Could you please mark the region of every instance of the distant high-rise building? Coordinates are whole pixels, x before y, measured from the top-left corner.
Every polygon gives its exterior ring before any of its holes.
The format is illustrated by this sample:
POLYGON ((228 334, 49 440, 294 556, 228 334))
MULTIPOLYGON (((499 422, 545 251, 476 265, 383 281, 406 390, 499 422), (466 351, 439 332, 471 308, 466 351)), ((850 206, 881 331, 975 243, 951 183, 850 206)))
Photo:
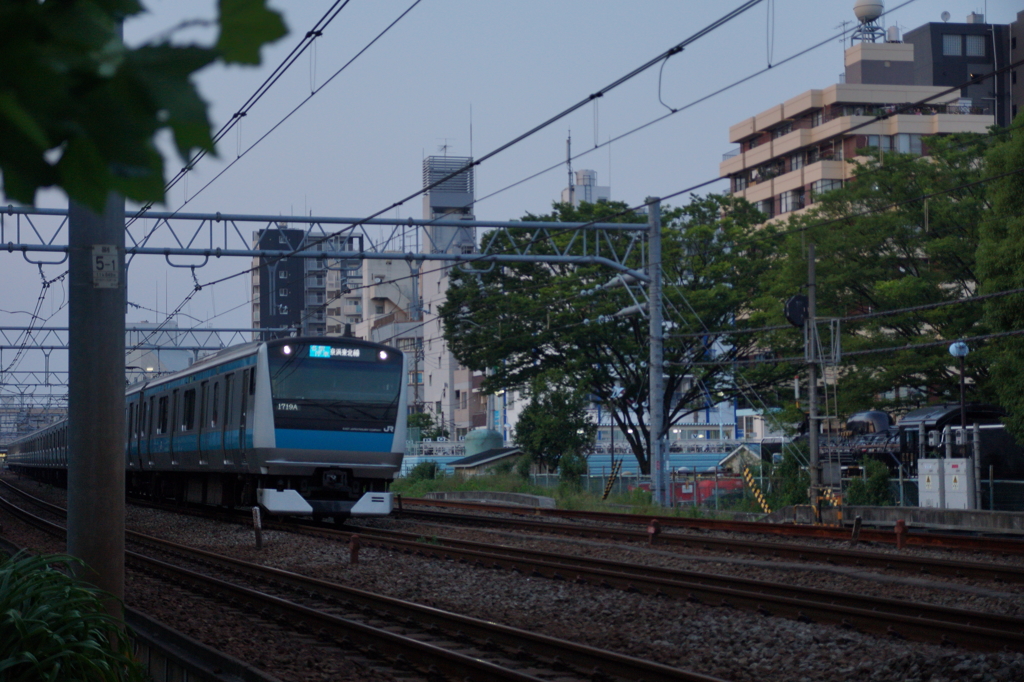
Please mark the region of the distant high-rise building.
POLYGON ((563 189, 561 195, 561 202, 569 204, 575 207, 579 206, 581 202, 594 203, 601 201, 610 201, 610 186, 597 186, 597 171, 584 169, 575 172, 575 183, 573 187, 563 189))
MULTIPOLYGON (((456 440, 465 436, 472 428, 487 426, 487 399, 479 390, 483 379, 482 373, 471 371, 460 365, 451 353, 443 336, 443 321, 437 312, 446 299, 451 266, 429 261, 421 277, 422 303, 423 392, 425 409, 447 427, 451 437, 456 440)), ((431 156, 423 160, 423 176, 424 188, 430 187, 423 199, 424 220, 473 220, 474 184, 472 157, 431 156)), ((425 250, 434 253, 471 254, 477 251, 475 228, 447 225, 430 225, 425 228, 425 250)))
POLYGON ((720 166, 720 176, 730 179, 730 192, 755 204, 766 216, 778 218, 813 204, 822 193, 838 188, 851 178, 858 150, 927 154, 928 136, 967 132, 985 133, 1008 102, 1005 86, 991 80, 940 96, 949 86, 993 70, 993 64, 1006 65, 1008 27, 986 25, 974 14, 967 24, 930 24, 906 33, 906 43, 899 40, 898 30, 890 30, 886 42, 877 42, 886 33, 864 21, 855 36, 861 39, 846 50, 844 81, 821 90, 810 90, 730 127, 730 140, 741 146, 725 156, 720 166), (896 114, 897 108, 930 98, 926 104, 896 114))
MULTIPOLYGON (((360 261, 341 261, 325 257, 321 258, 255 258, 252 279, 252 325, 257 328, 289 328, 299 335, 318 336, 343 333, 346 324, 354 325, 362 321, 361 292, 352 293, 351 278, 360 281, 360 261)), ((283 223, 273 228, 254 232, 254 248, 273 251, 310 249, 323 252, 360 251, 363 246, 362 236, 325 236, 291 228, 283 223)))

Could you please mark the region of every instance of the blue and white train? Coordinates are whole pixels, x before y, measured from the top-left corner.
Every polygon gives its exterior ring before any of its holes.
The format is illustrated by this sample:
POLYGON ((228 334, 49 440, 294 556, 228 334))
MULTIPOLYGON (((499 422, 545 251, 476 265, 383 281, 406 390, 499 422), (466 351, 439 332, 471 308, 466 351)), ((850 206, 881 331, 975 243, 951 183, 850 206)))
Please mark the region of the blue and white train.
MULTIPOLYGON (((393 508, 388 486, 401 466, 406 440, 406 368, 404 354, 390 347, 346 337, 299 337, 252 343, 227 349, 198 361, 188 369, 129 386, 126 396, 126 484, 129 492, 159 499, 233 507, 259 504, 271 513, 309 515, 315 518, 387 515, 393 508)), ((10 443, 7 461, 10 468, 58 483, 66 482, 67 422, 63 421, 10 443)))

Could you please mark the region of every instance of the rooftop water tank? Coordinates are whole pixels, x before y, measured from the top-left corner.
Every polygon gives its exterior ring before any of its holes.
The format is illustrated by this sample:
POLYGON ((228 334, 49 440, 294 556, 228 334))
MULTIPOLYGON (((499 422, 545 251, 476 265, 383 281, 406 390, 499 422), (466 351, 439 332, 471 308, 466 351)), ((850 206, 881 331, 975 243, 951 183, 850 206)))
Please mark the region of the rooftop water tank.
POLYGON ((856 0, 854 7, 854 12, 856 16, 861 23, 872 23, 884 13, 884 3, 880 0, 856 0))
POLYGON ((502 434, 496 431, 485 428, 478 428, 466 434, 464 443, 466 456, 472 456, 491 449, 501 448, 504 444, 502 434))

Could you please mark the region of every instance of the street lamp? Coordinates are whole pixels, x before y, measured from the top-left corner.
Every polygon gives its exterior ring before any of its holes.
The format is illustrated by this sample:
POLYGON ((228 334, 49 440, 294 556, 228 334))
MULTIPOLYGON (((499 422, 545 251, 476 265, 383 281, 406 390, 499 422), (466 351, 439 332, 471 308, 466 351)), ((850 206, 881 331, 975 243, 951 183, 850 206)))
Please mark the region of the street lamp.
POLYGON ((959 358, 960 390, 960 411, 961 433, 961 444, 966 451, 966 421, 965 398, 965 385, 964 368, 965 358, 969 352, 969 346, 961 340, 953 343, 949 346, 949 351, 952 356, 959 358))

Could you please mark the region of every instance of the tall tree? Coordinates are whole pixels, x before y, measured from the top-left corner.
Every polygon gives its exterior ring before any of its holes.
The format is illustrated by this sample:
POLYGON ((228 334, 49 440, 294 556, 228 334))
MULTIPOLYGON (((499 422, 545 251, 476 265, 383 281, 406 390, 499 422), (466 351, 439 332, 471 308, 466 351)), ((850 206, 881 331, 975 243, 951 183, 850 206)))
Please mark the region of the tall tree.
MULTIPOLYGON (((855 170, 854 177, 846 186, 818 197, 814 208, 788 222, 785 253, 766 279, 759 320, 781 322, 781 301, 804 290, 807 283, 807 243, 815 243, 818 314, 819 318, 853 318, 840 321, 842 357, 838 389, 840 415, 873 406, 907 406, 934 398, 957 401, 959 372, 945 345, 884 353, 855 354, 859 351, 952 340, 985 331, 981 303, 955 303, 976 293, 978 284, 975 259, 979 225, 990 206, 983 185, 967 186, 984 175, 982 160, 991 138, 985 135, 961 135, 928 139, 928 157, 887 154, 881 166, 873 155, 855 170), (865 318, 857 316, 931 305, 936 307, 865 318)), ((984 352, 969 355, 967 366, 975 398, 984 399, 990 361, 984 352)), ((795 330, 776 334, 771 345, 802 355, 803 336, 795 330)), ((825 345, 831 340, 826 324, 819 324, 825 345)))
POLYGON ((582 457, 593 444, 598 426, 588 419, 586 395, 557 381, 550 383, 539 377, 533 384, 529 402, 519 417, 515 429, 516 442, 525 454, 534 462, 550 471, 557 468, 564 457, 582 457))
POLYGON ((140 203, 164 200, 164 161, 153 140, 161 129, 170 129, 179 155, 187 162, 194 151, 214 151, 206 107, 191 81, 192 74, 218 59, 234 64, 259 64, 261 46, 287 33, 279 14, 266 8, 266 0, 219 0, 216 22, 221 31, 214 47, 172 44, 173 31, 137 48, 128 48, 120 38, 120 22, 145 10, 139 0, 76 0, 41 2, 37 0, 0 0, 0 119, 0 168, 6 197, 31 205, 39 188, 56 186, 64 189, 70 198, 100 213, 111 190, 140 203))
MULTIPOLYGON (((524 387, 534 378, 558 372, 570 384, 599 398, 630 446, 642 472, 649 472, 651 432, 647 421, 649 390, 649 322, 641 315, 614 316, 643 299, 644 293, 625 287, 601 289, 614 273, 599 265, 525 263, 500 266, 484 272, 453 271, 452 284, 442 310, 445 336, 459 362, 475 370, 489 370, 484 387, 488 391, 524 387)), ((755 350, 756 335, 738 333, 747 324, 742 315, 773 255, 772 227, 756 230, 764 217, 747 203, 720 196, 693 197, 689 205, 663 212, 662 259, 666 321, 664 392, 661 396, 665 417, 660 433, 697 411, 732 398, 752 384, 763 385, 765 369, 742 375, 732 362, 755 350)), ((609 221, 646 223, 646 216, 629 212, 625 203, 602 203, 577 208, 557 203, 551 215, 523 217, 528 221, 609 221)), ((543 247, 534 229, 512 228, 502 231, 492 250, 514 254, 530 243, 535 254, 543 247)), ((645 268, 644 253, 623 234, 605 233, 600 236, 602 248, 615 248, 635 271, 645 268)), ((582 254, 583 240, 572 241, 571 235, 555 233, 551 240, 570 253, 582 254)))
MULTIPOLYGON (((977 258, 983 294, 1024 288, 1024 176, 1021 172, 1024 164, 1024 112, 1016 118, 1010 130, 987 156, 989 176, 1005 175, 987 183, 993 209, 981 220, 981 235, 977 258)), ((1019 442, 1024 442, 1024 336, 1011 336, 990 341, 988 355, 993 359, 992 374, 996 378, 992 383, 1000 403, 1010 413, 1006 423, 1019 442)), ((994 331, 1003 332, 1024 330, 1024 293, 990 299, 986 303, 986 315, 994 331)))

